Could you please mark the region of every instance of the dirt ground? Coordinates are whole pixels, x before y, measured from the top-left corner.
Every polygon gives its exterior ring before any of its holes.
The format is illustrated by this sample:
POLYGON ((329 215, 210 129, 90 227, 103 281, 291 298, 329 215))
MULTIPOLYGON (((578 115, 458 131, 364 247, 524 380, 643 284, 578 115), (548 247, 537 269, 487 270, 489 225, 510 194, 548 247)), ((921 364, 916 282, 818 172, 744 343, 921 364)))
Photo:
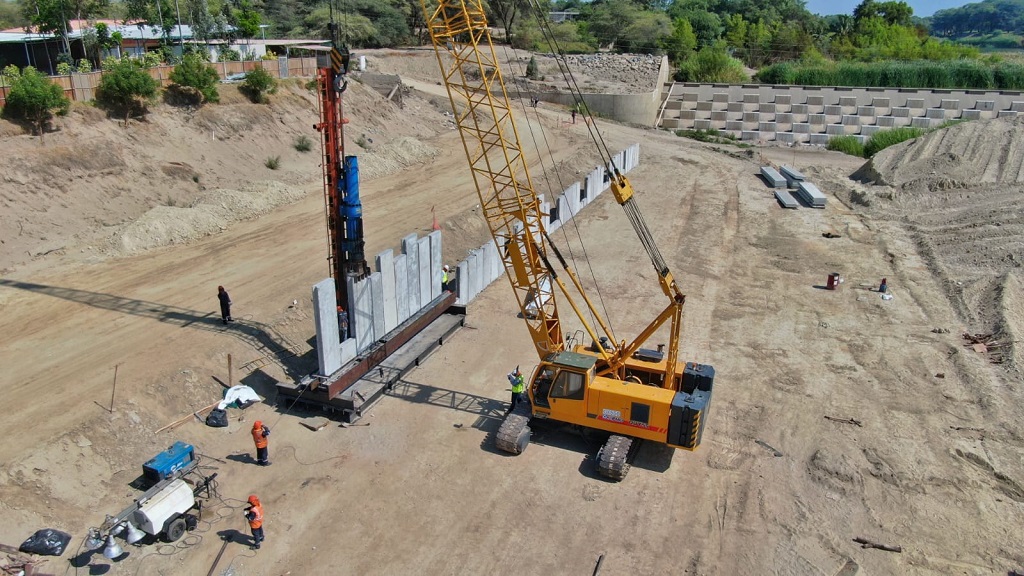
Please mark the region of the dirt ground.
MULTIPOLYGON (((806 149, 768 148, 754 152, 701 144, 670 135, 598 122, 612 151, 641 142, 640 166, 629 176, 661 251, 687 296, 682 357, 715 365, 718 377, 702 448, 694 453, 642 448, 627 479, 610 484, 594 474, 594 441, 560 430, 539 430, 527 452, 515 458, 496 452, 492 443, 509 392, 503 375, 514 366, 531 367, 537 362, 506 284, 496 281, 469 306, 468 325, 417 369, 357 427, 304 428, 323 416, 275 407, 273 381, 315 370, 309 287, 327 274, 318 157, 292 151, 289 143, 315 121, 313 102, 297 86, 271 106, 267 123, 240 124, 229 141, 200 139, 201 130, 175 124, 176 111, 158 109, 149 123, 121 128, 87 110, 91 132, 72 119, 43 146, 10 130, 3 143, 27 162, 75 139, 93 138, 98 151, 128 138, 121 166, 78 167, 63 196, 29 179, 43 164, 4 178, 2 238, 31 252, 7 251, 0 287, 0 383, 7 412, 0 426, 11 440, 0 445, 0 543, 16 545, 38 528, 55 527, 74 534, 70 552, 43 565, 56 574, 591 574, 600 557, 603 574, 837 574, 852 561, 862 574, 994 574, 1024 568, 1024 437, 1019 423, 1020 379, 1013 366, 963 346, 960 332, 988 327, 956 304, 920 238, 928 235, 895 212, 893 188, 850 181, 862 160, 806 149), (194 444, 220 487, 198 528, 176 544, 134 547, 116 564, 80 548, 86 530, 131 502, 142 463, 178 439, 194 444), (125 228, 168 207, 160 188, 178 190, 174 207, 202 207, 196 185, 238 191, 267 180, 286 190, 240 221, 228 215, 214 230, 132 252, 119 243, 125 228), (782 210, 757 175, 759 163, 794 164, 830 196, 826 210, 782 210), (230 353, 237 379, 266 396, 267 402, 232 412, 230 427, 216 430, 193 421, 165 434, 154 431, 220 398, 230 353), (249 493, 259 494, 266 508, 266 541, 259 552, 248 550, 241 508, 249 493), (109 208, 90 226, 70 217, 121 182, 124 209, 109 208), (269 469, 252 465, 251 423, 258 418, 272 427, 269 469), (223 328, 216 317, 216 285, 230 290, 238 323, 223 328), (159 167, 185 161, 202 177, 169 187, 159 167), (859 547, 857 537, 902 548, 902 554, 859 547), (833 270, 846 279, 838 292, 819 289, 833 270), (282 155, 285 176, 262 167, 270 153, 282 155), (10 224, 21 220, 34 235, 16 240, 10 224), (149 204, 126 191, 143 180, 149 204), (42 248, 51 231, 62 234, 54 252, 42 248), (871 290, 888 277, 892 301, 871 290)), ((430 231, 432 207, 444 229, 445 261, 455 262, 487 238, 459 141, 430 94, 410 98, 403 110, 356 86, 348 109, 350 149, 392 167, 362 181, 368 254, 395 247, 404 234, 430 231), (353 140, 363 133, 376 141, 363 151, 353 140)), ((653 271, 620 208, 605 194, 555 237, 572 248, 585 284, 601 297, 617 333, 634 335, 665 306, 653 271)), ((536 159, 533 179, 557 191, 600 161, 582 125, 566 125, 564 111, 543 107, 520 115, 526 146, 536 159)), ((1011 279, 996 323, 1012 332, 1021 304, 1011 279)), ((246 119, 259 110, 238 100, 204 113, 229 118, 246 119)), ((431 86, 426 66, 409 76, 431 86)))

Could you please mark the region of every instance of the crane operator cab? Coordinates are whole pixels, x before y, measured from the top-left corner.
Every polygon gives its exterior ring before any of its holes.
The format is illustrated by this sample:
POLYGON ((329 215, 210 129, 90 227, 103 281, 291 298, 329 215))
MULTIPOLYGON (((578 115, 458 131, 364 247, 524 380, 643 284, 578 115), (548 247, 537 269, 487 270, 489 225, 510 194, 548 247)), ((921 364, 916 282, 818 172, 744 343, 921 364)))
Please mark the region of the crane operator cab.
POLYGON ((714 367, 690 363, 679 365, 682 378, 675 377, 679 390, 641 382, 639 378, 624 380, 596 375, 599 358, 588 354, 566 351, 547 355, 535 372, 529 391, 533 417, 560 421, 637 438, 653 440, 678 448, 693 450, 699 445, 704 427, 704 417, 709 406, 714 375, 714 367))

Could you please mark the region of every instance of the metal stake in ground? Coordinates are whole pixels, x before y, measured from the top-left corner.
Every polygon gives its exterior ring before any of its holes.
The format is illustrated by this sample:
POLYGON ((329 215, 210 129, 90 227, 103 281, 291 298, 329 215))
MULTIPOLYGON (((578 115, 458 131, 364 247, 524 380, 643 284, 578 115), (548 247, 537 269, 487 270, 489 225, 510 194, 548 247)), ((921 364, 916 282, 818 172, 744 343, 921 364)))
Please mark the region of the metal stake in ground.
POLYGON ((229 388, 233 386, 233 375, 232 362, 232 358, 231 354, 227 354, 228 370, 228 386, 229 388))
POLYGON ((113 384, 110 405, 108 412, 112 413, 114 401, 114 398, 116 390, 116 383, 117 375, 119 364, 115 364, 115 368, 113 380, 113 384))

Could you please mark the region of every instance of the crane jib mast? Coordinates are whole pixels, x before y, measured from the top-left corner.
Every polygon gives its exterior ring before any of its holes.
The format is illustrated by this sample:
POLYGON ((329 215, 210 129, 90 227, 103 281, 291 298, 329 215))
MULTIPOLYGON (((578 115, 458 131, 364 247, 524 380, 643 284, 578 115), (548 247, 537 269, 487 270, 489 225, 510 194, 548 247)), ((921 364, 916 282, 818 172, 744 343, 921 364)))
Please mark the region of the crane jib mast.
POLYGON ((508 278, 541 361, 527 390, 530 398, 529 414, 510 414, 500 428, 496 444, 504 450, 519 454, 529 442, 529 418, 550 419, 614 433, 598 455, 598 471, 620 480, 628 467, 626 456, 634 438, 658 441, 679 448, 694 449, 700 444, 715 372, 711 366, 677 362, 684 297, 661 255, 635 201, 633 187, 616 166, 609 166, 612 189, 656 269, 661 289, 670 302, 632 342, 619 341, 586 294, 581 283, 543 229, 540 202, 529 173, 508 96, 480 0, 441 0, 433 10, 420 0, 485 219, 503 261, 508 278), (559 314, 559 301, 569 305, 593 343, 567 350, 559 314), (670 324, 668 354, 640 347, 666 323, 670 324), (562 278, 567 278, 583 302, 578 305, 562 278))

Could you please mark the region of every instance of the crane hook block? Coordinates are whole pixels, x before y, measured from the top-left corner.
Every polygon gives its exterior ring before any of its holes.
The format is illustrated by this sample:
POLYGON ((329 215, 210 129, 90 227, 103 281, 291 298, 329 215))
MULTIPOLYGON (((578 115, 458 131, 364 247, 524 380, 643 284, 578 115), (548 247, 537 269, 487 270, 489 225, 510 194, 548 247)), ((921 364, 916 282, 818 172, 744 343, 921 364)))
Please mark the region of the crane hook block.
POLYGON ((336 75, 334 85, 335 91, 339 93, 343 93, 347 88, 347 79, 344 75, 336 75))

